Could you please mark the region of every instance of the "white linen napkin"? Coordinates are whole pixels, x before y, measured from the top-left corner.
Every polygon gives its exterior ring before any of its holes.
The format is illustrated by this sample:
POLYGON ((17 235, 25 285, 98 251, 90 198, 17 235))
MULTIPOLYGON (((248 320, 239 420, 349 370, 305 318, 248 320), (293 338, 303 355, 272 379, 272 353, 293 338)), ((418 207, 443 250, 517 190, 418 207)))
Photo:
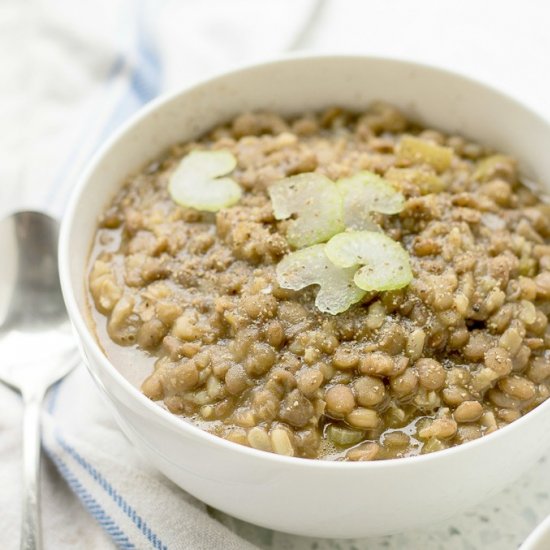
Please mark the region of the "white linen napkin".
MULTIPOLYGON (((316 0, 281 0, 266 3, 253 0, 97 0, 88 3, 69 0, 0 1, 0 152, 0 217, 16 209, 33 208, 61 217, 69 193, 81 169, 98 145, 121 123, 146 102, 170 88, 202 77, 206 73, 281 52, 292 47, 308 24, 317 4, 316 0)), ((126 549, 244 549, 253 547, 208 514, 205 505, 192 498, 143 463, 115 425, 82 365, 52 392, 43 419, 43 445, 55 468, 44 460, 42 479, 45 547, 56 550, 118 547, 126 549)), ((20 435, 21 403, 18 396, 0 384, 0 549, 18 548, 20 517, 20 435)))
POLYGON ((125 550, 138 549, 172 550, 225 548, 229 550, 252 549, 251 545, 210 516, 205 505, 184 492, 143 461, 113 423, 109 406, 91 383, 88 373, 81 367, 66 380, 53 389, 47 399, 43 421, 43 445, 46 452, 72 490, 91 515, 110 537, 118 547, 125 550))

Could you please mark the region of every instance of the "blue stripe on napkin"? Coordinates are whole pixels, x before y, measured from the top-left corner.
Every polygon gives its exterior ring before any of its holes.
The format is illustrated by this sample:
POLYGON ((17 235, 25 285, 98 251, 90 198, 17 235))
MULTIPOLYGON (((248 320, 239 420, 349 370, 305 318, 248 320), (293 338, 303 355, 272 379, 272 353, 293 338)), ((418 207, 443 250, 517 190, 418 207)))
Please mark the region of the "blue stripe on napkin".
MULTIPOLYGON (((59 189, 63 184, 68 176, 70 170, 74 164, 76 159, 82 148, 87 136, 87 131, 82 131, 81 139, 75 144, 54 177, 47 197, 48 202, 52 200, 57 194, 59 189)), ((125 63, 124 56, 120 54, 114 62, 107 74, 104 85, 105 90, 109 88, 116 80, 122 72, 125 67, 125 63)), ((95 117, 95 113, 91 113, 87 120, 88 126, 95 117)))
MULTIPOLYGON (((154 98, 160 92, 161 78, 161 66, 159 57, 151 35, 146 27, 147 20, 144 1, 131 4, 135 9, 135 37, 133 43, 134 51, 118 57, 110 69, 105 82, 105 90, 124 73, 124 69, 133 66, 126 91, 116 104, 107 121, 97 143, 93 147, 89 154, 121 123, 144 104, 154 98)), ((108 513, 92 496, 74 472, 54 449, 45 446, 45 450, 59 471, 78 498, 118 547, 124 550, 135 550, 136 546, 108 513)), ((136 511, 113 487, 106 477, 94 467, 72 447, 57 432, 56 439, 61 449, 83 469, 91 478, 134 524, 155 550, 167 550, 167 547, 136 511)), ((67 192, 74 182, 67 180, 71 168, 82 149, 84 139, 75 146, 53 182, 47 198, 49 202, 54 202, 57 197, 62 197, 64 204, 67 192)), ((47 407, 49 414, 54 414, 61 383, 57 383, 51 390, 47 407)))
MULTIPOLYGON (((147 25, 148 20, 146 2, 140 1, 130 5, 134 7, 134 39, 129 52, 125 55, 121 54, 114 63, 105 82, 106 89, 118 78, 123 74, 125 68, 132 67, 128 82, 128 89, 115 105, 102 130, 97 141, 90 150, 90 156, 94 153, 98 146, 124 121, 146 103, 157 96, 161 92, 162 69, 160 58, 151 33, 147 25)), ((61 194, 64 204, 69 190, 75 182, 66 179, 83 144, 82 140, 76 146, 54 180, 47 198, 48 202, 54 202, 61 194)))
POLYGON ((59 431, 56 435, 56 440, 64 451, 78 463, 107 494, 123 512, 136 526, 146 537, 153 547, 158 550, 167 550, 166 546, 141 517, 112 486, 106 478, 61 437, 59 431))
POLYGON ((131 542, 126 534, 120 529, 116 523, 105 511, 101 506, 90 494, 61 458, 50 449, 46 448, 47 453, 52 461, 56 466, 61 475, 63 476, 73 491, 82 503, 99 524, 113 540, 118 548, 125 550, 135 550, 135 545, 131 542))
MULTIPOLYGON (((156 533, 151 529, 147 523, 114 487, 108 479, 73 447, 65 441, 60 432, 56 430, 55 435, 56 442, 67 457, 71 458, 116 505, 132 522, 136 527, 146 538, 154 550, 169 550, 156 533)), ((84 506, 113 540, 118 547, 124 550, 135 549, 135 545, 107 512, 100 505, 87 490, 85 486, 74 472, 54 449, 44 445, 46 452, 61 474, 84 506)), ((48 396, 47 409, 51 415, 55 416, 58 397, 61 389, 61 384, 57 383, 52 388, 48 396)))

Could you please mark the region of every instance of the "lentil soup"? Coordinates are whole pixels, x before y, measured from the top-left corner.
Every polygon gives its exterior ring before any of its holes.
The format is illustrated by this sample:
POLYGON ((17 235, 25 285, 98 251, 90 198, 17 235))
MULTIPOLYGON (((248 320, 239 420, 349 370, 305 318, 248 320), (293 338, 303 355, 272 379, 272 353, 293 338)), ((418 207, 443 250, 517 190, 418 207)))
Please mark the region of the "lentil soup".
POLYGON ((195 142, 174 146, 166 155, 126 181, 99 221, 89 266, 90 305, 100 343, 113 364, 125 363, 145 395, 205 430, 237 443, 289 456, 357 461, 395 458, 432 452, 479 438, 509 424, 545 400, 550 392, 550 335, 547 316, 550 309, 550 208, 521 178, 514 160, 463 138, 420 127, 391 106, 376 103, 360 114, 336 108, 287 120, 271 113, 243 114, 195 142), (297 216, 276 217, 271 191, 275 184, 297 175, 317 174, 336 182, 367 171, 400 194, 392 214, 373 208, 369 215, 370 231, 388 238, 406 252, 412 277, 385 291, 362 286, 336 314, 319 306, 319 283, 295 290, 280 282, 280 262, 296 253, 291 231, 297 216), (223 151, 235 158, 235 167, 212 177, 231 172, 230 205, 202 210, 177 204, 170 193, 171 182, 184 159, 195 151, 223 151))

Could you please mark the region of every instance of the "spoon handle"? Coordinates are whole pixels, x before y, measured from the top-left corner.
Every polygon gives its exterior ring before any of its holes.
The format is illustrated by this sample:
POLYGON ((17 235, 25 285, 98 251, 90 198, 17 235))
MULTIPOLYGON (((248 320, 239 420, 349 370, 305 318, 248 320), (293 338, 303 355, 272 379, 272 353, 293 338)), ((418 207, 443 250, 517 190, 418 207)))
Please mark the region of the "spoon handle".
POLYGON ((41 534, 40 506, 39 468, 40 464, 40 416, 43 394, 23 395, 24 405, 22 433, 23 447, 23 505, 20 550, 38 550, 42 549, 41 534))

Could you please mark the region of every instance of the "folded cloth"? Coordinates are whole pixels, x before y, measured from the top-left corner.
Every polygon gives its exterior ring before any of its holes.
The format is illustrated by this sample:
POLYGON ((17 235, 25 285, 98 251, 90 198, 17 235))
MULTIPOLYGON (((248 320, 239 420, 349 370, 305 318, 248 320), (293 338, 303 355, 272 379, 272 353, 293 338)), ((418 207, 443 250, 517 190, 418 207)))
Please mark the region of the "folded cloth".
MULTIPOLYGON (((2 122, 0 129, 0 216, 17 209, 34 208, 61 217, 71 188, 87 160, 104 139, 136 110, 162 92, 215 71, 287 50, 299 41, 316 8, 317 0, 280 0, 271 3, 248 0, 98 0, 89 3, 66 0, 4 0, 0 4, 0 115, 2 122)), ((42 493, 45 547, 63 550, 67 548, 92 549, 112 547, 174 549, 253 548, 210 515, 204 506, 143 463, 115 426, 84 368, 80 367, 52 392, 43 420, 43 444, 53 464, 43 461, 42 493), (85 512, 84 508, 97 520, 97 526, 85 512)), ((17 395, 0 385, 0 549, 18 548, 20 521, 20 436, 21 402, 17 395)))

